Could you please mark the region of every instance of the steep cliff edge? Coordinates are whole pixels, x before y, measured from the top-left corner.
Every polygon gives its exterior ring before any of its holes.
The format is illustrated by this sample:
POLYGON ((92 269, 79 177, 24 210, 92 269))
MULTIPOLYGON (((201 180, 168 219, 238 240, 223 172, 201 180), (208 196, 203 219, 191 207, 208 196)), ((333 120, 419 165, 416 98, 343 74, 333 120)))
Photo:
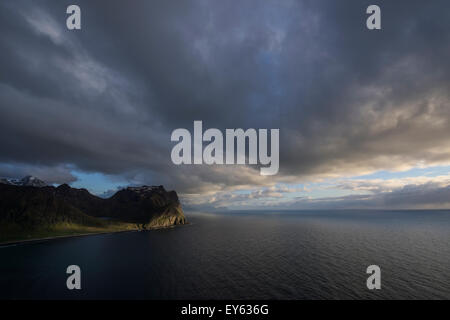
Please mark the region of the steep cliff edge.
POLYGON ((130 187, 119 191, 109 199, 109 207, 105 208, 107 214, 111 217, 138 223, 144 229, 160 227, 165 227, 175 225, 185 224, 186 220, 177 195, 175 191, 166 191, 163 186, 143 186, 141 187, 130 187))
POLYGON ((151 229, 186 224, 186 219, 181 204, 175 191, 166 191, 163 186, 156 186, 130 187, 119 191, 107 200, 91 194, 85 189, 72 188, 66 184, 57 187, 45 186, 16 185, 0 181, 0 230, 3 236, 0 241, 9 238, 8 234, 34 234, 43 230, 59 230, 56 234, 69 228, 83 230, 94 230, 98 232, 137 229, 151 229))
POLYGON ((112 218, 120 221, 138 224, 140 228, 145 229, 149 227, 165 227, 173 225, 185 224, 186 220, 177 195, 175 191, 166 191, 163 186, 153 186, 131 187, 117 191, 111 198, 105 199, 94 196, 84 189, 75 189, 65 184, 56 188, 56 195, 67 203, 79 209, 91 217, 112 218))

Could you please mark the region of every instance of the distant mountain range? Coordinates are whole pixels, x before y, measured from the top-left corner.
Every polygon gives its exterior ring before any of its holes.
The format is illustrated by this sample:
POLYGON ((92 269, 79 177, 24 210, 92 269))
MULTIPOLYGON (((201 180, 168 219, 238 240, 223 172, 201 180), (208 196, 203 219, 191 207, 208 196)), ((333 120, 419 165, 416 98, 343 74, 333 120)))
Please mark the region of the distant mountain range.
POLYGON ((35 177, 31 176, 27 176, 19 180, 9 179, 0 178, 0 183, 5 184, 20 186, 25 186, 44 187, 48 185, 43 181, 35 177))
POLYGON ((175 191, 166 191, 163 186, 153 186, 131 187, 118 191, 110 198, 104 199, 91 194, 85 189, 73 188, 66 184, 61 185, 57 187, 49 186, 44 182, 35 177, 28 176, 20 180, 14 180, 0 179, 0 231, 17 230, 22 231, 51 230, 62 225, 102 228, 113 223, 125 223, 134 225, 136 229, 149 229, 184 224, 186 220, 177 195, 175 191))

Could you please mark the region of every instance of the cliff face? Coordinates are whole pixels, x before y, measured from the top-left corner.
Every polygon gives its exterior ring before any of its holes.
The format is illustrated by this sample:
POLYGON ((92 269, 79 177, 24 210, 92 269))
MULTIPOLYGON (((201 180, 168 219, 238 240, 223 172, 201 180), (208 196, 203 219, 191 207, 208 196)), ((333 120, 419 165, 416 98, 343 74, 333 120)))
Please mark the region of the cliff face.
POLYGON ((137 224, 141 229, 146 229, 185 224, 186 220, 177 195, 175 191, 166 191, 162 186, 154 187, 145 186, 125 189, 119 191, 109 199, 104 199, 94 196, 84 189, 76 189, 66 185, 62 185, 56 188, 51 186, 40 187, 22 186, 0 183, 0 223, 10 222, 26 227, 36 227, 42 225, 50 225, 61 222, 71 222, 86 225, 101 225, 104 220, 98 218, 110 218, 118 221, 137 224))
POLYGON ((174 225, 185 224, 186 220, 177 195, 175 191, 166 191, 163 186, 153 187, 144 186, 142 187, 131 187, 118 191, 115 195, 108 199, 109 205, 105 208, 109 216, 124 219, 126 218, 130 221, 140 223, 143 228, 164 227, 174 225), (123 216, 126 212, 126 217, 123 216))

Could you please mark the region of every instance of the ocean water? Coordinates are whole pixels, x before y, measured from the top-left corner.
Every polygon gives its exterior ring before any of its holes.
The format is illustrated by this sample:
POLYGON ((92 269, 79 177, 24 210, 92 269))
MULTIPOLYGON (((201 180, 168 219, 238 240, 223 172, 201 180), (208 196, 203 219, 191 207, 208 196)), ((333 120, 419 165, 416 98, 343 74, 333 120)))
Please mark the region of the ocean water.
POLYGON ((55 240, 0 248, 0 298, 5 299, 244 299, 450 299, 450 211, 304 211, 300 212, 187 213, 190 225, 155 231, 122 233, 55 240), (82 290, 69 291, 66 287, 66 267, 74 264, 81 267, 82 290), (380 266, 382 290, 368 290, 366 286, 366 267, 373 264, 380 266))

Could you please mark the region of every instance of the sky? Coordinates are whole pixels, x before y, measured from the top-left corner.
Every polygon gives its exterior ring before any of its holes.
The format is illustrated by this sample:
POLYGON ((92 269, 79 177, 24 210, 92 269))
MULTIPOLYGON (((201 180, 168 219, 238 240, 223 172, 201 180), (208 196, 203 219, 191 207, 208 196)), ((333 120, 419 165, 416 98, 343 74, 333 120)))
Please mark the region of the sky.
POLYGON ((67 183, 105 197, 129 185, 161 185, 177 191, 185 208, 195 210, 253 209, 429 209, 450 208, 450 7, 448 0, 417 1, 311 0, 265 0, 111 1, 17 1, 0 2, 0 177, 12 178, 33 175, 51 184, 67 183), (253 165, 173 165, 170 156, 174 143, 170 141, 171 132, 179 127, 193 131, 194 120, 202 120, 204 128, 280 128, 280 169, 276 176, 260 176, 258 167, 253 165), (72 3, 81 7, 81 30, 67 30, 66 9, 72 3), (381 30, 368 30, 366 9, 371 3, 381 7, 381 30))

